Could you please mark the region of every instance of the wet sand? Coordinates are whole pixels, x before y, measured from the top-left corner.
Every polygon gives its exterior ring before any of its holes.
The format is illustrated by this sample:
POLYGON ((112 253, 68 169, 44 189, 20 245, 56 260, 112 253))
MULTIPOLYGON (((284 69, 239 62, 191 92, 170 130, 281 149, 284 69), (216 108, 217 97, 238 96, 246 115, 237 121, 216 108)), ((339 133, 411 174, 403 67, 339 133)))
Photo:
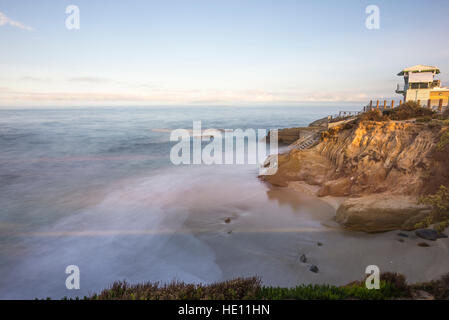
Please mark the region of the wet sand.
POLYGON ((434 242, 417 238, 413 232, 405 232, 409 237, 401 237, 397 235, 398 231, 376 234, 370 234, 343 230, 334 220, 336 206, 344 199, 336 198, 318 198, 296 186, 289 188, 269 188, 266 192, 269 202, 261 201, 256 194, 245 200, 249 203, 255 203, 257 208, 247 211, 244 204, 223 210, 210 210, 205 206, 191 212, 183 225, 191 229, 199 240, 208 246, 215 253, 215 262, 221 270, 223 279, 245 276, 259 275, 266 285, 283 286, 291 287, 299 284, 322 283, 341 285, 364 278, 367 265, 377 265, 382 272, 389 271, 399 272, 405 275, 409 282, 418 282, 431 280, 449 272, 449 239, 440 239, 434 242), (310 265, 318 265, 319 273, 309 272, 310 265), (194 233, 199 226, 204 227, 209 232, 194 233), (431 247, 418 247, 419 242, 427 242, 431 247), (299 258, 304 253, 308 262, 302 263, 299 258))

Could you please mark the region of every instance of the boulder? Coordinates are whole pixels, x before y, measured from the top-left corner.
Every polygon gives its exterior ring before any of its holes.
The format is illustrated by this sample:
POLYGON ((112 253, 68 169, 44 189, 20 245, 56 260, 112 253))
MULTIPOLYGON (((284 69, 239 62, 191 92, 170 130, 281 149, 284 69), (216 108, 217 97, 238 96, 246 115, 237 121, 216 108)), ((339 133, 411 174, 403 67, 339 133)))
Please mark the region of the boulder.
POLYGON ((416 198, 407 196, 384 194, 376 194, 357 198, 350 198, 343 202, 337 211, 336 220, 341 225, 347 229, 368 232, 382 232, 401 229, 404 230, 412 230, 417 222, 422 221, 430 211, 428 207, 417 203, 416 198))
POLYGON ((441 233, 440 235, 436 230, 430 229, 419 229, 415 231, 415 234, 419 237, 426 240, 435 241, 440 238, 447 238, 447 235, 441 233))
POLYGON ((317 266, 316 265, 312 265, 309 269, 311 272, 318 273, 319 270, 317 266))
POLYGON ((429 229, 420 229, 415 231, 415 234, 419 237, 426 240, 435 241, 438 239, 438 234, 435 230, 429 229))

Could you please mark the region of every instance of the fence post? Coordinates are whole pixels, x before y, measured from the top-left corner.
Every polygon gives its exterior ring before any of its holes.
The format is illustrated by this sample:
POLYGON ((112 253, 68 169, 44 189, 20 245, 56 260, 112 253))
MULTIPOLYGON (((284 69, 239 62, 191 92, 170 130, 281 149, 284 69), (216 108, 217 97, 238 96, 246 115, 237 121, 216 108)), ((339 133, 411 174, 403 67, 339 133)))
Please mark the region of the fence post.
POLYGON ((394 105, 395 101, 393 99, 391 102, 391 109, 395 108, 394 107, 394 105))
POLYGON ((383 110, 385 110, 387 105, 387 100, 384 100, 384 103, 383 110))
POLYGON ((438 108, 439 112, 442 112, 443 100, 444 99, 440 99, 439 102, 439 107, 438 108))
POLYGON ((417 100, 418 106, 421 106, 421 100, 417 100))
POLYGON ((372 106, 373 102, 374 101, 370 100, 369 108, 370 112, 372 110, 372 106))
POLYGON ((431 107, 431 99, 428 99, 427 107, 430 109, 431 107))
POLYGON ((404 101, 400 100, 399 105, 402 105, 402 102, 404 101))
POLYGON ((377 100, 376 107, 376 109, 379 109, 379 100, 377 100))

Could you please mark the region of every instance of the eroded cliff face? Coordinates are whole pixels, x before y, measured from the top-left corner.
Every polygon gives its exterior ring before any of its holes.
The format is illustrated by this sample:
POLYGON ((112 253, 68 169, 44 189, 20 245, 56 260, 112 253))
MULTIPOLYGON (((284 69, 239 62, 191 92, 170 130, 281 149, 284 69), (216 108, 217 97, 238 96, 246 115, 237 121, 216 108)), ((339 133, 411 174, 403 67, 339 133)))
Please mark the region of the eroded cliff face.
POLYGON ((419 196, 428 188, 429 177, 439 171, 435 168, 442 165, 434 159, 436 145, 444 128, 423 123, 391 121, 383 122, 364 121, 344 125, 324 132, 322 141, 313 148, 305 151, 293 150, 287 154, 279 156, 278 171, 275 175, 262 177, 266 181, 277 186, 287 186, 290 181, 300 181, 319 186, 317 196, 344 196, 354 198, 365 198, 357 201, 357 206, 344 203, 337 212, 337 221, 348 228, 372 232, 383 231, 403 228, 408 229, 413 228, 411 223, 423 218, 426 212, 424 208, 416 203, 416 210, 411 209, 419 196), (385 204, 382 208, 376 208, 376 197, 385 204), (391 211, 382 199, 389 199, 391 211), (382 212, 382 218, 376 216, 376 212, 382 212), (405 208, 411 214, 404 213, 405 208), (387 218, 392 213, 391 219, 387 218))
POLYGON ((432 165, 431 153, 434 148, 440 134, 440 129, 436 128, 431 129, 425 124, 419 124, 403 122, 375 122, 367 121, 335 128, 324 134, 322 142, 312 149, 303 151, 293 150, 288 154, 279 156, 279 170, 274 176, 264 176, 264 180, 276 185, 286 186, 289 181, 302 181, 322 187, 318 192, 319 196, 331 195, 336 196, 358 196, 376 193, 388 192, 397 195, 419 195, 422 188, 423 181, 432 165))

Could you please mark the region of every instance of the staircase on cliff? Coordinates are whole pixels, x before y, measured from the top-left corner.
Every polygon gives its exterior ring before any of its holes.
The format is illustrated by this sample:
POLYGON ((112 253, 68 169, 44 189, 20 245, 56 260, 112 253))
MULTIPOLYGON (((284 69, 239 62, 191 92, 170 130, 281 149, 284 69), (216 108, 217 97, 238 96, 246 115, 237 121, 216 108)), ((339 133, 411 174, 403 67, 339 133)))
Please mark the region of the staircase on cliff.
POLYGON ((303 150, 308 149, 316 145, 320 140, 320 138, 318 134, 313 134, 306 137, 300 139, 289 146, 292 148, 294 148, 299 150, 303 150))

